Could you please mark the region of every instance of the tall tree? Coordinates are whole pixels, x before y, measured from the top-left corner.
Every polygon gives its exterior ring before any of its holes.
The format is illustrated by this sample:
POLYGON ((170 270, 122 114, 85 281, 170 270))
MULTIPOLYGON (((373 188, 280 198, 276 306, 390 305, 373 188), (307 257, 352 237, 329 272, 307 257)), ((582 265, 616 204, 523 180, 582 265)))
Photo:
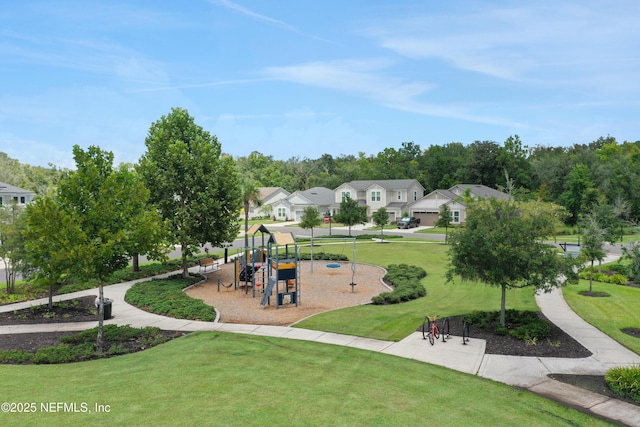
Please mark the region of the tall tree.
POLYGON ((310 229, 312 238, 313 238, 313 228, 320 226, 323 220, 320 217, 320 212, 316 207, 309 206, 304 209, 299 226, 304 229, 310 229))
POLYGON ((0 259, 4 264, 6 284, 6 292, 10 294, 15 292, 15 285, 17 273, 23 269, 24 265, 24 252, 23 254, 24 243, 21 232, 23 224, 23 214, 24 208, 13 201, 7 205, 0 204, 0 259))
POLYGON ((589 292, 592 292, 593 272, 594 262, 595 260, 602 261, 606 255, 606 251, 604 250, 605 236, 606 233, 599 223, 597 217, 593 214, 587 214, 581 221, 582 240, 581 249, 581 254, 587 258, 591 262, 589 285, 589 292))
MULTIPOLYGON (((59 286, 68 278, 71 272, 77 273, 76 269, 84 271, 85 259, 83 259, 84 252, 81 248, 86 236, 82 229, 80 220, 76 218, 77 213, 66 209, 58 199, 56 194, 50 193, 42 197, 37 198, 32 204, 27 204, 22 232, 27 263, 34 266, 32 282, 38 287, 49 289, 49 309, 52 308, 53 287, 59 286)), ((82 272, 78 275, 82 277, 82 272)))
POLYGON ((448 229, 451 224, 452 220, 452 213, 450 208, 448 204, 444 204, 440 206, 438 220, 434 223, 438 227, 445 227, 445 243, 448 243, 448 229))
POLYGON ((481 184, 493 188, 497 188, 497 186, 503 182, 504 172, 498 160, 498 156, 502 152, 502 148, 497 143, 490 141, 476 141, 469 146, 470 152, 469 160, 465 172, 467 183, 474 184, 481 184))
POLYGON ((249 178, 243 178, 241 184, 241 193, 244 215, 245 248, 249 247, 248 239, 249 219, 249 213, 251 205, 261 206, 262 202, 259 189, 255 182, 249 178))
POLYGON ((586 212, 591 204, 595 202, 596 198, 596 192, 594 183, 591 178, 591 174, 586 165, 580 163, 576 165, 568 176, 565 185, 565 191, 561 196, 562 204, 566 207, 570 214, 567 221, 569 225, 574 225, 578 223, 580 216, 586 212))
POLYGON ((351 227, 356 224, 360 224, 366 222, 366 207, 360 206, 356 200, 346 196, 345 199, 341 202, 339 210, 334 216, 335 221, 348 225, 349 233, 349 237, 351 237, 351 227))
POLYGON ((387 211, 385 207, 380 207, 372 216, 372 220, 375 225, 380 228, 381 233, 381 237, 383 236, 384 226, 388 224, 389 222, 389 216, 387 211))
POLYGON ((514 182, 514 185, 518 188, 523 188, 528 190, 532 190, 532 169, 527 157, 527 147, 523 147, 522 143, 518 135, 514 135, 507 138, 504 143, 497 158, 498 164, 500 169, 505 171, 514 182))
POLYGON ((163 116, 151 125, 145 142, 147 151, 140 160, 138 169, 151 193, 151 200, 169 223, 172 236, 172 242, 181 245, 183 276, 188 277, 188 257, 194 253, 196 249, 207 243, 218 246, 233 240, 237 236, 239 229, 238 215, 242 204, 242 200, 237 171, 233 158, 222 154, 221 145, 216 138, 195 123, 193 119, 185 109, 175 108, 167 116, 163 116))
POLYGON ((163 242, 152 240, 162 233, 145 233, 154 222, 160 224, 161 217, 143 209, 149 194, 140 180, 136 179, 135 175, 125 167, 118 169, 113 169, 113 154, 91 145, 86 152, 76 145, 73 150, 77 170, 66 173, 61 179, 55 196, 47 196, 27 207, 27 225, 25 229, 25 237, 33 264, 38 267, 43 278, 51 284, 71 273, 83 280, 97 279, 99 287, 99 324, 97 342, 98 352, 102 351, 103 337, 104 303, 103 284, 113 272, 126 266, 132 253, 144 248, 154 251, 153 246, 157 246, 159 252, 163 242), (144 238, 144 243, 135 240, 144 238))
POLYGON ((447 272, 448 281, 459 275, 464 279, 474 280, 501 288, 500 324, 505 327, 506 290, 513 288, 532 287, 545 290, 565 284, 564 277, 568 281, 576 281, 577 277, 572 268, 573 259, 559 257, 552 245, 544 243, 544 239, 552 234, 555 221, 559 214, 558 208, 548 204, 518 202, 514 200, 501 200, 491 199, 472 203, 468 208, 466 226, 451 233, 449 254, 450 260, 447 272))

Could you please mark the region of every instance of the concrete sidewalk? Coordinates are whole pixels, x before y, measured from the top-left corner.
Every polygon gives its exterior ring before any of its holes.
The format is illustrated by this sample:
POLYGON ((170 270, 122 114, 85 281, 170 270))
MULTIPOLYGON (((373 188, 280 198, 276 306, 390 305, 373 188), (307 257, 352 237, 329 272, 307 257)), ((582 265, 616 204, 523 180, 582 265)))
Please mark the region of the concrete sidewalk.
MULTIPOLYGON (((113 317, 104 324, 130 325, 136 327, 152 326, 167 330, 196 331, 214 331, 249 334, 310 341, 352 347, 421 361, 475 375, 525 389, 590 413, 626 424, 640 426, 640 407, 565 384, 549 378, 548 374, 570 374, 603 375, 611 366, 626 366, 640 363, 640 356, 630 351, 584 321, 567 306, 560 290, 535 296, 544 315, 568 333, 594 354, 590 358, 574 359, 508 356, 485 354, 485 341, 473 338, 464 346, 461 338, 453 336, 446 342, 439 340, 432 346, 422 338, 422 333, 413 333, 399 342, 385 341, 297 328, 262 325, 234 324, 194 321, 170 318, 149 313, 130 305, 124 301, 126 291, 139 280, 104 287, 104 296, 113 300, 113 317)), ((62 323, 31 325, 10 325, 0 326, 0 334, 65 331, 80 331, 96 326, 96 322, 62 323)), ((0 306, 0 312, 11 311, 47 303, 47 298, 39 300, 0 306)), ((97 288, 54 297, 56 301, 97 294, 97 288)))

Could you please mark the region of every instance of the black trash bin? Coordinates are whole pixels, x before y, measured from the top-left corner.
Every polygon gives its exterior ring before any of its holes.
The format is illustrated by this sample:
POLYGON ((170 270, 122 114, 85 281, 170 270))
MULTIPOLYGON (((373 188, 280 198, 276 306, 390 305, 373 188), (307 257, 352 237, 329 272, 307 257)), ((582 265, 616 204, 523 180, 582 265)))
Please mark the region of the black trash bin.
POLYGON ((111 319, 112 315, 112 300, 105 298, 104 300, 103 307, 103 311, 104 315, 103 320, 107 320, 111 319))

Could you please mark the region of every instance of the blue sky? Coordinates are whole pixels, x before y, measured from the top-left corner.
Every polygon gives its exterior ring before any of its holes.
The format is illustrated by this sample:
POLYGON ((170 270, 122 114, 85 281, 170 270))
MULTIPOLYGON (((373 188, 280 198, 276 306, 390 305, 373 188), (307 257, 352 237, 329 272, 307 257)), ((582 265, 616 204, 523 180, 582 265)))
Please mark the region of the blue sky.
POLYGON ((144 143, 150 124, 176 107, 187 108, 198 124, 219 138, 224 152, 241 157, 255 151, 281 159, 364 153, 374 155, 388 147, 399 148, 402 142, 412 141, 424 148, 458 141, 468 145, 476 140, 502 141, 517 133, 525 145, 562 146, 587 143, 608 134, 623 142, 640 140, 640 4, 637 0, 515 1, 347 0, 301 1, 285 0, 85 1, 3 1, 0 19, 0 151, 27 164, 72 167, 72 145, 97 145, 114 153, 116 162, 136 162, 146 150, 144 143))

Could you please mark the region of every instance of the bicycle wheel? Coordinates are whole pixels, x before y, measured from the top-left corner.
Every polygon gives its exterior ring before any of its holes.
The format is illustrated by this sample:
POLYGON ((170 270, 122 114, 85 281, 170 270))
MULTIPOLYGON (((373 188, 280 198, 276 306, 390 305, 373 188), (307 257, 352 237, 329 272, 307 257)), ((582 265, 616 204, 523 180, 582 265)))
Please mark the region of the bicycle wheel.
POLYGON ((433 323, 433 335, 434 335, 436 340, 439 339, 440 335, 440 332, 438 327, 436 323, 434 321, 433 323))
POLYGON ((434 335, 431 329, 429 329, 428 335, 428 339, 431 345, 434 345, 435 341, 434 335))
POLYGON ((447 340, 445 339, 448 339, 450 335, 450 331, 449 320, 448 318, 445 318, 442 323, 441 332, 443 338, 443 342, 447 340))
POLYGON ((469 340, 469 324, 465 321, 463 324, 463 344, 466 345, 469 340))
POLYGON ((428 338, 428 334, 430 330, 430 324, 429 320, 427 316, 425 316, 422 326, 422 329, 423 339, 427 340, 426 339, 428 338))

